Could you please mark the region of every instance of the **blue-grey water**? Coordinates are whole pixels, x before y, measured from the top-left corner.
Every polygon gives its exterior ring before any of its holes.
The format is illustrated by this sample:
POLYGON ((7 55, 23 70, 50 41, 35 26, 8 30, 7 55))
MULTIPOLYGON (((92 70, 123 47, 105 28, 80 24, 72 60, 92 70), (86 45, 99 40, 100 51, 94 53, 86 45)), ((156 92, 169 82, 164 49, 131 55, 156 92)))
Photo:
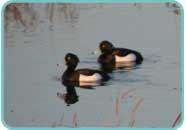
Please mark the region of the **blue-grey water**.
POLYGON ((174 7, 167 7, 165 3, 143 3, 139 4, 129 3, 115 4, 111 3, 89 4, 75 4, 68 10, 73 10, 73 13, 66 12, 66 14, 55 10, 52 22, 47 19, 45 11, 45 4, 33 4, 33 6, 37 15, 36 24, 30 27, 25 27, 18 22, 10 22, 7 30, 5 33, 5 64, 4 109, 4 119, 7 124, 14 127, 115 127, 171 127, 176 118, 181 111, 181 27, 181 14, 177 14, 174 7), (78 55, 80 59, 80 63, 78 64, 78 68, 90 68, 99 69, 97 62, 98 55, 92 54, 102 40, 110 40, 115 46, 129 48, 141 52, 144 57, 144 62, 140 65, 132 69, 116 70, 110 74, 112 79, 102 86, 98 86, 93 89, 86 89, 75 87, 78 100, 75 104, 68 106, 63 99, 66 92, 65 86, 61 84, 60 77, 67 67, 63 64, 59 67, 55 64, 63 63, 63 59, 66 53, 72 52, 78 55), (131 126, 132 112, 136 104, 140 99, 143 99, 136 111, 134 118, 135 122, 131 126), (132 91, 123 98, 121 97, 128 91, 132 91), (120 112, 117 116, 116 108, 120 112), (118 109, 116 104, 118 99, 118 109))

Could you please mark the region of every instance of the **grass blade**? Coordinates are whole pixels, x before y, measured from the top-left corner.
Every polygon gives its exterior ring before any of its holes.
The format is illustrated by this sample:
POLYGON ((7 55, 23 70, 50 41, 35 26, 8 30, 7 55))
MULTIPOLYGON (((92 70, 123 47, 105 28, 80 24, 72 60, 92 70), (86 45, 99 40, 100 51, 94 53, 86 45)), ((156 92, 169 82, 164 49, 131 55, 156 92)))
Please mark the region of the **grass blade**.
POLYGON ((135 115, 141 103, 143 102, 144 98, 145 97, 140 97, 136 104, 132 110, 132 114, 131 119, 129 123, 129 127, 133 127, 135 123, 135 115))
POLYGON ((172 126, 173 127, 175 127, 181 120, 181 112, 177 117, 172 126))

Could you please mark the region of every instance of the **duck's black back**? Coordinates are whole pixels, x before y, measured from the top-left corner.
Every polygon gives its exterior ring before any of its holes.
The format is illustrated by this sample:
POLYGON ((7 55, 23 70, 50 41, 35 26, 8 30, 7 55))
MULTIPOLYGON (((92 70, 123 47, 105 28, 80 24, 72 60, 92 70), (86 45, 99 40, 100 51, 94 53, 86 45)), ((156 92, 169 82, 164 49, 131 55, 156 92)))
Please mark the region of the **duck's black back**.
POLYGON ((95 74, 96 73, 100 74, 102 77, 104 81, 109 80, 110 79, 109 75, 104 72, 98 70, 88 69, 77 69, 79 70, 71 71, 65 71, 62 77, 63 80, 68 81, 79 81, 79 78, 80 74, 87 76, 91 76, 95 74))
POLYGON ((90 76, 94 75, 96 73, 100 74, 102 77, 104 81, 111 79, 110 78, 110 76, 104 72, 100 71, 100 70, 86 69, 80 69, 75 71, 77 72, 77 73, 85 75, 90 76))
POLYGON ((134 50, 123 48, 113 48, 112 53, 114 55, 123 56, 127 56, 127 55, 132 53, 136 55, 136 62, 142 62, 143 60, 143 59, 142 55, 138 52, 134 50))

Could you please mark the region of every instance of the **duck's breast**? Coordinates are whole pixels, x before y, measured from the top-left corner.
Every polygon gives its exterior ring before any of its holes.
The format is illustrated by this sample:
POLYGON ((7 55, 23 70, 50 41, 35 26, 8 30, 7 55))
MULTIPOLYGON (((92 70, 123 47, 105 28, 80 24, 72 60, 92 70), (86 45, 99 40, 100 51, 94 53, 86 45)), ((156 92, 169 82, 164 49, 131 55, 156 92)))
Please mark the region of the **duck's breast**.
POLYGON ((119 56, 115 55, 115 58, 116 62, 127 62, 136 61, 136 55, 132 53, 129 54, 125 56, 119 56))
POLYGON ((93 82, 98 81, 102 79, 101 75, 98 73, 94 73, 94 74, 89 76, 87 75, 80 74, 79 77, 79 81, 82 82, 93 82))

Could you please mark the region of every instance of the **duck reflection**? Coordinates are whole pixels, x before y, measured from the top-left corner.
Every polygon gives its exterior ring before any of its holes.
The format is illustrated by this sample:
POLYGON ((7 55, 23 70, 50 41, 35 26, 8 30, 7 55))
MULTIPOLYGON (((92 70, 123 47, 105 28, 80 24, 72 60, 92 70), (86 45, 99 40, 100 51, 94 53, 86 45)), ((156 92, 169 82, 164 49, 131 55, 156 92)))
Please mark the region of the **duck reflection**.
POLYGON ((102 64, 100 64, 100 69, 105 72, 110 73, 111 73, 115 70, 131 70, 135 68, 136 68, 137 64, 136 62, 116 62, 116 63, 102 64))
POLYGON ((64 82, 63 80, 62 84, 66 87, 66 93, 63 94, 58 92, 57 95, 57 96, 63 100, 64 100, 64 102, 68 105, 66 106, 71 106, 69 105, 74 104, 79 101, 79 96, 78 96, 75 88, 74 85, 69 83, 70 82, 64 82))
POLYGON ((64 100, 64 102, 68 105, 66 106, 71 106, 69 105, 74 104, 78 102, 79 101, 79 97, 76 91, 76 88, 74 87, 77 87, 85 89, 93 89, 97 86, 100 86, 106 84, 103 82, 78 82, 66 81, 62 80, 62 85, 64 85, 66 89, 66 93, 62 93, 58 92, 57 95, 60 99, 64 100))

